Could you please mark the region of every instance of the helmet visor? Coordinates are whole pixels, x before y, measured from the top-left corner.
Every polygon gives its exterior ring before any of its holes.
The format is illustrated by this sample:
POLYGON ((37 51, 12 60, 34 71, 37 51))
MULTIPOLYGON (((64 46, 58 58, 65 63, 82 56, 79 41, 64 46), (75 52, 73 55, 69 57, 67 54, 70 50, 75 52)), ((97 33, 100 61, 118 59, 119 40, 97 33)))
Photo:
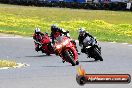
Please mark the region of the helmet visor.
POLYGON ((84 32, 79 32, 79 35, 82 36, 84 35, 84 32))

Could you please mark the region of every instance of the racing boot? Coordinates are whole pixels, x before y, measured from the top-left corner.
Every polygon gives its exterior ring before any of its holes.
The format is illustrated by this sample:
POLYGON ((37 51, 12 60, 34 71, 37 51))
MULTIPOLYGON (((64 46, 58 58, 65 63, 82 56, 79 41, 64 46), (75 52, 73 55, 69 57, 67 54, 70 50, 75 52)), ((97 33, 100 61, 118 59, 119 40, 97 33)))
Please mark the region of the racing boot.
POLYGON ((76 46, 76 50, 78 54, 79 56, 80 54, 80 53, 77 48, 76 46))
POLYGON ((39 51, 39 47, 36 47, 35 50, 36 51, 38 52, 39 51))
POLYGON ((83 53, 87 53, 84 47, 83 49, 82 47, 81 52, 83 53))
POLYGON ((53 48, 50 42, 48 45, 49 50, 52 51, 53 51, 53 48))
POLYGON ((39 46, 40 47, 38 44, 35 48, 35 49, 37 52, 40 51, 40 50, 39 46))
POLYGON ((39 50, 42 50, 42 45, 39 45, 39 50))
POLYGON ((63 63, 65 63, 65 60, 62 60, 63 63))
POLYGON ((87 54, 87 58, 90 58, 90 56, 91 55, 87 54))
POLYGON ((57 57, 58 55, 58 51, 57 53, 55 49, 53 49, 54 52, 57 57))
POLYGON ((77 48, 75 40, 70 41, 75 45, 76 50, 78 54, 79 56, 80 54, 80 53, 77 48))

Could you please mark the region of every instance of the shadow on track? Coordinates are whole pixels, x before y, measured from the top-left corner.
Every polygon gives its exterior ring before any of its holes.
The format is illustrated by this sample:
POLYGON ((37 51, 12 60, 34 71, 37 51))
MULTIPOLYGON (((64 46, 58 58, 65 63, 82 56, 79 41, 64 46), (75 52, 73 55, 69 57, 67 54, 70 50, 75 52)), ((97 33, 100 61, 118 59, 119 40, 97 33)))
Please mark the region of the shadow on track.
POLYGON ((61 66, 41 66, 43 67, 47 67, 45 68, 49 67, 53 68, 56 67, 54 68, 59 67, 74 67, 71 65, 65 65, 61 66))
POLYGON ((81 62, 99 62, 97 61, 92 60, 90 61, 78 61, 81 62))
POLYGON ((47 56, 47 57, 52 55, 36 55, 38 56, 24 56, 27 57, 46 57, 47 56))

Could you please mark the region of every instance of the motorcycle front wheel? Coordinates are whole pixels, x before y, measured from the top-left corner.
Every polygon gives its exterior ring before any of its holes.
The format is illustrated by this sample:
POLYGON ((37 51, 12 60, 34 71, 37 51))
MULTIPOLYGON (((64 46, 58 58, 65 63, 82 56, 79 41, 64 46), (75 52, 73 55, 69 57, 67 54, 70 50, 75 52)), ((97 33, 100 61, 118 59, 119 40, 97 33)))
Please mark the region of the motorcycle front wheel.
POLYGON ((71 66, 75 66, 76 64, 74 61, 74 56, 72 56, 72 51, 68 50, 64 52, 66 53, 65 54, 66 58, 68 61, 69 62, 73 65, 71 66))
POLYGON ((95 46, 94 51, 96 55, 95 56, 95 60, 98 60, 103 61, 103 59, 101 55, 101 54, 95 46))

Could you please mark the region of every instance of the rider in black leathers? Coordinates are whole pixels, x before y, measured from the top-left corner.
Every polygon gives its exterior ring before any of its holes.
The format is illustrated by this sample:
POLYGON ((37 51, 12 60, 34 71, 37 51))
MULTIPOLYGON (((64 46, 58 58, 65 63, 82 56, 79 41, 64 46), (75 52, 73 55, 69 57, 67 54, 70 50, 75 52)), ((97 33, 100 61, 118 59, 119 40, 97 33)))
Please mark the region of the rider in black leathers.
POLYGON ((60 28, 53 24, 51 27, 51 34, 52 44, 56 43, 55 42, 54 40, 55 40, 54 36, 56 32, 60 32, 61 36, 63 34, 68 37, 70 37, 69 33, 68 35, 69 31, 65 31, 65 30, 60 28))
POLYGON ((79 46, 82 47, 81 51, 82 53, 86 53, 86 52, 83 41, 86 37, 89 37, 94 39, 94 38, 90 33, 86 32, 84 28, 80 28, 79 30, 79 34, 78 38, 79 42, 79 46))

